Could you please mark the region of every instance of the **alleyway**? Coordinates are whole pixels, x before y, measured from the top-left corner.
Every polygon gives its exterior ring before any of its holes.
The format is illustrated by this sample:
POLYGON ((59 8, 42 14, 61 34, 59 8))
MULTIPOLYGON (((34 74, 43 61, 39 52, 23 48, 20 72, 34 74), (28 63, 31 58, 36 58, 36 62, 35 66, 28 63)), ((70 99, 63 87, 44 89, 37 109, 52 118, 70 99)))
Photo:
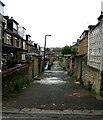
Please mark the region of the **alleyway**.
MULTIPOLYGON (((32 84, 25 89, 14 97, 10 98, 6 101, 3 101, 3 112, 6 113, 9 111, 20 112, 35 112, 39 111, 39 112, 43 110, 46 111, 48 110, 49 111, 53 110, 62 112, 66 112, 72 110, 73 112, 73 110, 77 112, 78 111, 83 111, 90 110, 88 111, 97 110, 95 111, 101 110, 99 111, 103 110, 103 101, 101 101, 97 99, 92 95, 81 85, 73 80, 71 80, 69 76, 64 72, 60 66, 58 61, 55 61, 53 65, 51 69, 52 70, 46 70, 44 74, 39 76, 38 78, 34 80, 33 84, 32 84)), ((103 111, 102 112, 103 114, 103 111)))

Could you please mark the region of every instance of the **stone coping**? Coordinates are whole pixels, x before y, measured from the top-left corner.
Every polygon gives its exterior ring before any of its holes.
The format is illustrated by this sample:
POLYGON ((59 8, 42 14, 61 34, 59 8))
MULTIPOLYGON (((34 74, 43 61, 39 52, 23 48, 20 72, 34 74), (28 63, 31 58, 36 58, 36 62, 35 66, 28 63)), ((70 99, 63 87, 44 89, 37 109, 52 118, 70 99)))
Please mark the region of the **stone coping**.
POLYGON ((58 114, 63 115, 67 115, 65 114, 70 115, 99 115, 97 116, 102 115, 103 117, 103 110, 86 110, 88 109, 81 110, 83 109, 79 110, 72 110, 74 109, 59 111, 61 110, 43 110, 35 108, 24 108, 20 110, 15 108, 3 108, 3 109, 2 113, 7 114, 55 114, 60 115, 58 114))

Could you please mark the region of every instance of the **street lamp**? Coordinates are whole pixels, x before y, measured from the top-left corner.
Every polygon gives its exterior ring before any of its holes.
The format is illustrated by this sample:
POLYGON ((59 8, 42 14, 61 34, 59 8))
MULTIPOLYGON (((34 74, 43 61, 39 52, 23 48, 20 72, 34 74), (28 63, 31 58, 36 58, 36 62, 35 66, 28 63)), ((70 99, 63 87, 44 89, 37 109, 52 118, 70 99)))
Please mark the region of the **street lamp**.
POLYGON ((45 55, 46 43, 46 38, 48 36, 52 36, 48 34, 46 36, 45 34, 45 38, 44 49, 44 68, 45 66, 45 55))

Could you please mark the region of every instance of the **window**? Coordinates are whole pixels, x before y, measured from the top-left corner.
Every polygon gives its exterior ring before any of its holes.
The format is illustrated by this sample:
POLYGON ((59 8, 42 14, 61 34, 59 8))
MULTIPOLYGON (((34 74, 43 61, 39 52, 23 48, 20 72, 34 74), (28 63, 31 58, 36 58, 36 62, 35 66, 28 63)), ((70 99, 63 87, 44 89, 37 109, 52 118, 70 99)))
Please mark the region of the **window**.
POLYGON ((23 41, 23 49, 25 49, 25 43, 23 41))
POLYGON ((18 47, 19 47, 19 39, 15 37, 15 46, 18 47))
POLYGON ((6 44, 7 44, 11 45, 11 35, 7 34, 6 40, 6 44))

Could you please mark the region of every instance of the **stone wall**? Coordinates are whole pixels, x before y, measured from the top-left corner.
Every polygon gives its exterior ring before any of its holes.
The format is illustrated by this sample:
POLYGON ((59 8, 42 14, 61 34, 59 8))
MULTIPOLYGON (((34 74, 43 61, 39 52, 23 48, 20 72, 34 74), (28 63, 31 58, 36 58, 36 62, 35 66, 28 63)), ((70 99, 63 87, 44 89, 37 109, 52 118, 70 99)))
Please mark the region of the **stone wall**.
POLYGON ((25 87, 30 83, 33 81, 34 77, 36 77, 41 71, 42 73, 43 62, 41 58, 42 57, 39 57, 35 56, 33 60, 28 61, 27 63, 23 64, 20 65, 20 64, 17 66, 9 69, 5 71, 3 71, 2 76, 2 92, 3 96, 7 96, 12 93, 16 91, 21 90, 25 87))
POLYGON ((91 88, 98 94, 100 94, 101 84, 101 72, 98 70, 94 68, 90 67, 86 65, 83 65, 82 70, 82 80, 85 86, 89 87, 93 87, 91 88))
POLYGON ((99 70, 91 67, 87 65, 87 62, 86 57, 75 57, 74 59, 66 60, 64 59, 60 60, 60 65, 65 68, 65 70, 69 71, 73 71, 73 74, 77 76, 77 78, 80 78, 80 81, 89 89, 95 91, 99 96, 100 94, 103 90, 103 72, 102 72, 99 70), (70 65, 69 66, 69 67, 66 66, 70 65))
POLYGON ((39 61, 37 57, 35 57, 34 64, 34 76, 37 76, 39 73, 39 64, 38 66, 39 61))
POLYGON ((59 62, 63 69, 65 69, 67 72, 69 69, 69 59, 67 59, 63 58, 59 60, 59 62))
POLYGON ((59 62, 60 66, 63 67, 64 66, 63 63, 63 59, 61 58, 60 57, 59 62))
POLYGON ((32 80, 32 69, 31 71, 32 67, 32 63, 28 63, 30 64, 25 64, 18 66, 15 67, 7 70, 2 73, 2 94, 4 97, 10 95, 12 93, 20 90, 27 86, 32 80))
POLYGON ((39 59, 39 73, 42 73, 44 69, 43 68, 43 60, 41 56, 39 59))
POLYGON ((81 67, 82 69, 82 57, 78 56, 76 56, 74 60, 74 66, 73 70, 74 72, 77 77, 77 78, 81 78, 82 72, 81 67))

